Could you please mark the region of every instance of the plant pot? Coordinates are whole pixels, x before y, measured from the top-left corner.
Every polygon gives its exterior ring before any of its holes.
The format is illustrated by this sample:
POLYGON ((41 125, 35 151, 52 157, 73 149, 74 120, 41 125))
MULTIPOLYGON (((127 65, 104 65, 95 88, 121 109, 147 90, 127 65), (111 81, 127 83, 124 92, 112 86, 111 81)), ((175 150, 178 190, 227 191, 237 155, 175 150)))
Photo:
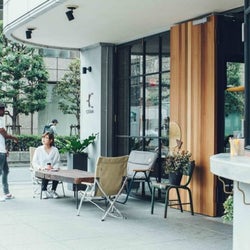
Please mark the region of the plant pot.
POLYGON ((170 184, 175 185, 180 185, 180 184, 182 177, 182 173, 180 172, 176 172, 178 173, 169 173, 169 180, 170 184))
MULTIPOLYGON (((77 153, 73 154, 69 153, 67 155, 67 165, 68 169, 77 169, 87 171, 88 169, 87 165, 88 161, 88 154, 86 153, 77 153)), ((68 189, 72 191, 72 190, 75 191, 75 185, 73 184, 68 184, 68 189)), ((79 185, 78 188, 80 190, 84 190, 86 189, 86 185, 79 185)))

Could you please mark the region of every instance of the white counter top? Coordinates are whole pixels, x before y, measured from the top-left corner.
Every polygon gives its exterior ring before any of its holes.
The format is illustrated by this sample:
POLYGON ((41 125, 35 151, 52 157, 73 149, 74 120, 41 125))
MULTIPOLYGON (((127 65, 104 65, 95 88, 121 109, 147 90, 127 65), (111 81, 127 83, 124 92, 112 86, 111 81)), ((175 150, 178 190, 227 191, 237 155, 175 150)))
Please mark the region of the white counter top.
POLYGON ((213 174, 229 179, 233 180, 250 184, 250 157, 248 156, 231 156, 230 153, 223 153, 215 155, 214 155, 210 157, 210 169, 213 174))

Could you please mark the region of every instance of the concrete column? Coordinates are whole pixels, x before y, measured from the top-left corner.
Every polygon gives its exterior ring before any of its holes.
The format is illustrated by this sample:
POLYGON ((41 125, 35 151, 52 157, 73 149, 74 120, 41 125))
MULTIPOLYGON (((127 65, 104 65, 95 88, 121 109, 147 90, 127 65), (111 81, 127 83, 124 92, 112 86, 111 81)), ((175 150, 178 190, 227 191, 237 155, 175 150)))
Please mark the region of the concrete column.
POLYGON ((242 183, 243 182, 234 181, 234 209, 233 230, 233 249, 236 250, 238 249, 243 250, 247 250, 249 249, 250 241, 249 235, 250 229, 250 222, 249 218, 250 210, 250 184, 242 183), (237 188, 239 187, 244 193, 245 197, 244 197, 242 192, 237 188))
POLYGON ((81 50, 81 56, 81 137, 82 139, 87 137, 93 133, 99 133, 96 143, 88 148, 89 159, 88 160, 88 171, 94 171, 96 161, 99 155, 108 156, 112 155, 113 120, 113 81, 113 54, 114 46, 111 44, 98 44, 81 50), (87 67, 86 74, 83 74, 82 69, 83 67, 87 67), (89 70, 91 66, 91 71, 89 70))

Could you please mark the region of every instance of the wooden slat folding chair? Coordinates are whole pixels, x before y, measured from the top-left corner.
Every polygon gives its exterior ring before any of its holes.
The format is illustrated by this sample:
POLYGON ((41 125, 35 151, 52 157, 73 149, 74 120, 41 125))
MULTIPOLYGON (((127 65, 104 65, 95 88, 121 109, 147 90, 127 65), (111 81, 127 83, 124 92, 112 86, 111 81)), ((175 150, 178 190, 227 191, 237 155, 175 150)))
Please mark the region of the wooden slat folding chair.
POLYGON ((81 192, 82 195, 78 209, 77 214, 79 217, 82 205, 84 201, 89 201, 97 207, 104 212, 104 213, 101 219, 103 222, 108 214, 113 217, 118 217, 125 218, 119 210, 115 205, 116 201, 123 190, 127 180, 127 166, 128 156, 112 157, 106 157, 100 156, 97 162, 94 181, 93 183, 85 182, 81 182, 87 186, 86 190, 81 192), (104 207, 97 203, 102 198, 105 202, 104 207))

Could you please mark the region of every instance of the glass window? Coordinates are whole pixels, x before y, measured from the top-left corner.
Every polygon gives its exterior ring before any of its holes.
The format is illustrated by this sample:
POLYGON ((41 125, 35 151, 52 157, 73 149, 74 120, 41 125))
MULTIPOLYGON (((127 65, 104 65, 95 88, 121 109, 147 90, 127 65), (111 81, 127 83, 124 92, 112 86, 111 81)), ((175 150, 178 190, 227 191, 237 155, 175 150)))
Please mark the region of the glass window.
POLYGON ((138 43, 131 46, 131 76, 135 76, 142 75, 143 73, 143 48, 142 43, 138 43))
POLYGON ((117 69, 118 75, 117 77, 119 86, 118 91, 125 96, 128 94, 129 98, 119 98, 117 106, 119 116, 123 115, 124 119, 122 119, 123 123, 119 123, 120 119, 118 119, 118 127, 117 131, 122 131, 118 128, 125 126, 124 121, 129 128, 128 134, 117 134, 119 148, 122 145, 130 147, 119 152, 127 153, 134 149, 151 151, 160 150, 167 152, 168 142, 169 109, 170 105, 169 101, 170 77, 170 32, 164 33, 125 44, 117 47, 118 60, 119 64, 117 69), (129 70, 124 71, 124 62, 128 62, 129 70), (129 84, 128 89, 124 87, 124 84, 129 84), (124 113, 129 114, 126 119, 124 113), (128 139, 130 143, 125 143, 128 139), (129 59, 126 58, 129 54, 129 59))
POLYGON ((70 58, 68 59, 72 58, 76 58, 80 56, 79 51, 68 50, 52 49, 47 48, 45 49, 40 49, 40 54, 44 56, 45 57, 62 58, 70 58))
POLYGON ((152 39, 146 41, 146 74, 151 73, 159 72, 159 37, 152 39))
POLYGON ((229 145, 228 141, 229 137, 233 136, 240 137, 244 137, 244 105, 245 101, 244 94, 245 89, 244 86, 244 63, 234 62, 227 62, 226 67, 227 73, 227 84, 225 92, 225 104, 224 108, 225 116, 225 151, 229 153, 229 145))
POLYGON ((135 78, 131 78, 131 87, 130 106, 130 134, 131 136, 135 136, 142 135, 142 125, 143 109, 142 100, 143 98, 142 77, 133 77, 135 78))

